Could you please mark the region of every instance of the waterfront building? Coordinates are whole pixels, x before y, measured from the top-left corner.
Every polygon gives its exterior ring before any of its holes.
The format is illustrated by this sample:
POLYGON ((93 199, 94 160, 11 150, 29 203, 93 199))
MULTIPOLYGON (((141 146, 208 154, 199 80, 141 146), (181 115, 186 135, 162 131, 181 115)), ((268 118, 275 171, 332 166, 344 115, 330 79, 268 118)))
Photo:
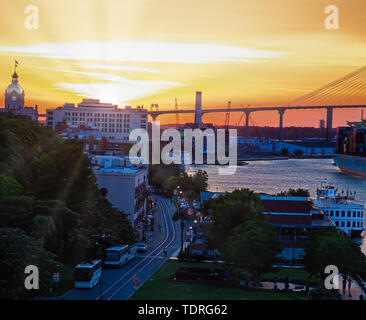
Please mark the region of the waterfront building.
POLYGON ((133 129, 147 129, 148 117, 147 110, 142 107, 138 106, 135 108, 128 106, 122 109, 117 106, 110 103, 102 103, 96 99, 84 99, 78 105, 67 103, 62 106, 55 109, 46 109, 46 125, 54 130, 61 123, 66 123, 66 126, 72 128, 77 128, 84 126, 99 130, 103 136, 107 138, 108 141, 123 142, 128 142, 130 133, 133 129))
POLYGON ((33 108, 31 107, 25 107, 24 102, 25 93, 23 89, 20 85, 18 79, 19 78, 16 69, 17 64, 16 64, 14 72, 12 76, 12 81, 5 91, 5 108, 0 110, 3 112, 13 112, 17 115, 25 116, 32 121, 38 121, 38 107, 33 108))
POLYGON ((293 197, 273 196, 264 194, 260 194, 267 222, 271 224, 276 229, 278 240, 282 242, 283 249, 279 257, 287 260, 300 259, 304 253, 304 246, 311 232, 316 229, 323 228, 336 228, 335 224, 319 209, 313 206, 312 200, 308 197, 293 197))
POLYGON ((146 210, 147 202, 148 170, 148 166, 140 166, 138 167, 131 165, 127 158, 122 156, 104 155, 91 157, 91 165, 97 180, 98 187, 103 190, 108 200, 118 209, 125 212, 127 214, 132 226, 136 228, 141 220, 143 214, 146 210))
POLYGON ((274 154, 272 153, 281 154, 286 149, 289 155, 295 155, 299 153, 304 156, 313 157, 330 157, 334 155, 336 146, 336 142, 318 139, 304 138, 302 140, 294 141, 279 141, 275 139, 260 137, 256 137, 248 138, 238 137, 238 149, 239 154, 244 154, 248 153, 255 154, 274 154))

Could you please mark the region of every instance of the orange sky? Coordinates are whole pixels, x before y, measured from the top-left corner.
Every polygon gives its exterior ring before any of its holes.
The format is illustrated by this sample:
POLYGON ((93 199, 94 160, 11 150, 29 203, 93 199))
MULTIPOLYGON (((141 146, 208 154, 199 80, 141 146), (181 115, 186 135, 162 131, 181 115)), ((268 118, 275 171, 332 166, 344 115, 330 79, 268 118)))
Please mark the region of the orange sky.
MULTIPOLYGON (((285 0, 199 0, 61 0, 46 0, 22 1, 0 0, 3 13, 0 23, 0 69, 1 107, 4 103, 4 90, 10 82, 15 58, 19 61, 18 71, 20 83, 26 91, 26 105, 31 106, 37 104, 42 112, 48 107, 60 106, 65 102, 79 103, 83 97, 99 98, 104 102, 145 106, 149 108, 151 103, 158 103, 161 109, 174 107, 176 97, 180 108, 194 108, 195 90, 203 91, 203 108, 225 107, 230 99, 232 106, 285 104, 366 64, 366 1, 362 0, 285 0), (340 30, 326 30, 324 26, 325 15, 324 10, 328 4, 338 5, 340 15, 340 30), (39 8, 39 30, 27 30, 24 25, 25 9, 31 3, 39 8)), ((285 116, 285 125, 317 126, 320 118, 324 118, 324 111, 286 111, 285 116)), ((273 111, 252 114, 252 123, 256 125, 278 125, 278 115, 273 111)), ((358 120, 362 111, 339 111, 335 112, 334 125, 344 125, 346 120, 358 120)), ((202 119, 206 122, 223 123, 225 114, 208 114, 202 119)), ((175 116, 163 116, 158 119, 163 123, 175 121, 175 116)), ((191 122, 193 115, 180 116, 181 122, 191 122)), ((230 119, 233 125, 239 120, 240 114, 233 114, 230 119)))

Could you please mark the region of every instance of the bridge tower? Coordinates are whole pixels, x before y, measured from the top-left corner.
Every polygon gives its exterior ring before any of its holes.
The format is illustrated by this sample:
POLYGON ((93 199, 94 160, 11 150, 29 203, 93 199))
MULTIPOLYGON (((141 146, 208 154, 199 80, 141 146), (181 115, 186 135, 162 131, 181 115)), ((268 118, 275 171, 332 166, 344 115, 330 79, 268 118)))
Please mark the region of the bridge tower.
POLYGON ((196 93, 195 113, 195 119, 194 123, 199 125, 202 124, 202 92, 198 91, 196 93))

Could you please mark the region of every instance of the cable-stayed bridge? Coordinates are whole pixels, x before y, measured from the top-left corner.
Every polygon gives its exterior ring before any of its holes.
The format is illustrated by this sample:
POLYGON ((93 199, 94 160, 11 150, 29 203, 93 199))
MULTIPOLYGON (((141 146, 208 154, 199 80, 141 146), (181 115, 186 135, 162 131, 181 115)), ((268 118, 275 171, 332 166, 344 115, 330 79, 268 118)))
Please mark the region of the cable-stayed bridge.
POLYGON ((206 109, 202 109, 201 100, 201 92, 196 92, 196 102, 195 109, 167 110, 162 110, 148 111, 153 120, 156 120, 158 116, 166 114, 195 114, 195 124, 202 124, 202 116, 207 113, 228 112, 243 112, 245 116, 245 129, 246 135, 248 138, 249 117, 252 112, 265 111, 275 111, 279 113, 279 129, 280 127, 279 139, 283 140, 283 117, 286 110, 315 109, 326 109, 327 113, 326 122, 326 136, 329 141, 332 137, 333 110, 341 108, 343 109, 366 108, 366 66, 359 69, 336 80, 324 86, 290 102, 285 106, 263 107, 231 107, 229 111, 228 108, 206 109))

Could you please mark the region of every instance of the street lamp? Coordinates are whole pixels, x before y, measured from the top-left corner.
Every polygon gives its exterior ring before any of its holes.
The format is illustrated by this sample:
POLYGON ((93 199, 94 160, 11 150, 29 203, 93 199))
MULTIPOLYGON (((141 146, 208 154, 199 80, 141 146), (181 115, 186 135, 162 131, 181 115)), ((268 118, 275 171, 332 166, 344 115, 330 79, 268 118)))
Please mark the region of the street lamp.
POLYGON ((195 226, 194 231, 195 237, 194 238, 194 242, 196 242, 197 234, 197 219, 195 219, 194 222, 194 228, 195 226))

